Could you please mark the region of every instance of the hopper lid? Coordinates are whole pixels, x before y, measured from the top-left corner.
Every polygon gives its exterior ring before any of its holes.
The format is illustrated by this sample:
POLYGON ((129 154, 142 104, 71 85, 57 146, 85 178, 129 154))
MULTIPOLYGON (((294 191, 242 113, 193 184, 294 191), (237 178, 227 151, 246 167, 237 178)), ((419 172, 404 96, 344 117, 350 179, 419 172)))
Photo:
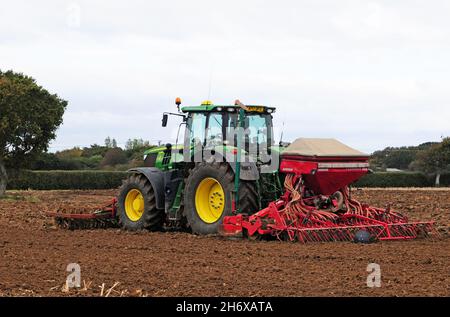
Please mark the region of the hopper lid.
POLYGON ((299 138, 289 145, 282 153, 282 155, 314 156, 321 157, 368 157, 369 155, 352 148, 342 143, 335 139, 329 138, 299 138))

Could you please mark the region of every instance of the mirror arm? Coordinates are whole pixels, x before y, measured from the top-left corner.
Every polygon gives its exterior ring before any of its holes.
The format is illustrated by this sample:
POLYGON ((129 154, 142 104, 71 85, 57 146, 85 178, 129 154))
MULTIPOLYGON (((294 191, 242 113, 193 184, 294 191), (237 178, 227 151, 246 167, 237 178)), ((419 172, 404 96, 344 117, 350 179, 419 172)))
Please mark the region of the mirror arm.
POLYGON ((186 115, 177 113, 165 112, 164 111, 163 115, 165 114, 169 115, 173 115, 182 117, 186 119, 187 117, 186 115))

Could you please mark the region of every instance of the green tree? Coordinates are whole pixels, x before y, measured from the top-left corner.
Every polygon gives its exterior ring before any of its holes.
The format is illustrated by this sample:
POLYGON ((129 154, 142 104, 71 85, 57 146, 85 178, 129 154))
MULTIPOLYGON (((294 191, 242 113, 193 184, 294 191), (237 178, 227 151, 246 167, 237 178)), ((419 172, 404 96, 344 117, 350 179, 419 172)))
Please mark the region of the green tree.
POLYGON ((0 69, 0 197, 5 193, 7 182, 7 176, 6 167, 14 169, 18 169, 31 164, 33 159, 40 153, 47 150, 49 142, 56 137, 56 131, 63 121, 63 115, 68 102, 55 95, 50 93, 42 87, 38 85, 34 79, 25 75, 11 71, 3 72, 0 69))
POLYGON ((63 159, 70 159, 79 158, 82 156, 83 152, 83 151, 81 148, 77 147, 72 147, 74 148, 62 150, 55 153, 58 158, 63 159))
POLYGON ((100 155, 102 158, 108 150, 109 149, 105 146, 101 146, 97 144, 94 144, 89 147, 84 147, 83 150, 82 156, 85 157, 90 157, 100 155))
POLYGON ((118 148, 116 139, 112 138, 108 136, 105 140, 105 147, 110 148, 118 148))
POLYGON ((135 139, 128 139, 125 145, 125 147, 126 151, 125 151, 128 158, 130 167, 134 167, 141 166, 144 164, 143 158, 144 156, 144 152, 149 149, 155 147, 154 145, 150 145, 149 141, 145 141, 141 139, 135 139))
POLYGON ((132 151, 139 150, 143 148, 147 148, 151 146, 150 145, 149 141, 145 141, 142 139, 138 139, 134 138, 136 139, 128 139, 125 145, 125 149, 128 151, 132 151))
POLYGON ((433 145, 438 143, 425 143, 418 146, 400 147, 388 147, 383 150, 374 152, 371 156, 370 163, 373 168, 378 169, 395 168, 405 170, 410 169, 412 163, 416 160, 418 153, 419 153, 429 148, 433 145))
POLYGON ((112 146, 112 142, 110 137, 108 136, 109 137, 105 138, 105 142, 104 143, 106 148, 111 148, 112 146))
POLYGON ((56 156, 56 154, 52 153, 42 152, 44 153, 39 154, 33 162, 30 167, 31 169, 36 170, 53 170, 62 169, 62 164, 61 159, 56 156))
POLYGON ((127 163, 127 158, 124 152, 121 148, 111 148, 111 149, 107 151, 101 163, 101 167, 112 166, 118 165, 119 164, 123 164, 127 163))
POLYGON ((436 186, 440 186, 440 178, 442 173, 450 171, 450 137, 448 137, 443 139, 441 143, 435 144, 428 149, 422 152, 418 153, 417 159, 414 163, 415 168, 424 172, 429 173, 436 173, 436 178, 435 182, 436 186))

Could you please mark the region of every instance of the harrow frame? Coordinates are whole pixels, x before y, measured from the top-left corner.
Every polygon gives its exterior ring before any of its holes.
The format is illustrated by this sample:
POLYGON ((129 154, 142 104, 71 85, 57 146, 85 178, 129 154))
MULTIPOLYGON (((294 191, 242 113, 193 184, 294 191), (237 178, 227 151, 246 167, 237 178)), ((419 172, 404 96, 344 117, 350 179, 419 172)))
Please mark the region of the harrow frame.
POLYGON ((77 229, 105 228, 117 226, 117 222, 116 218, 117 212, 117 199, 113 198, 111 202, 105 205, 98 208, 92 213, 74 213, 52 212, 45 212, 45 215, 53 218, 56 224, 61 227, 72 230, 77 229))

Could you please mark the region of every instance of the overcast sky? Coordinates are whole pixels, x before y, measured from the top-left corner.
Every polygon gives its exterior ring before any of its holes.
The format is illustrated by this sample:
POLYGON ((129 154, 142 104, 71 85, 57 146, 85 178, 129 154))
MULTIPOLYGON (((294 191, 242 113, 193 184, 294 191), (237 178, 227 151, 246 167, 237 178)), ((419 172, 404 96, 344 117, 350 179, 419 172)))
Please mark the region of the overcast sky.
POLYGON ((35 78, 40 85, 69 101, 63 124, 51 146, 53 151, 75 146, 88 146, 93 143, 103 143, 106 136, 115 137, 121 146, 130 138, 141 138, 155 142, 175 141, 178 119, 172 117, 168 128, 160 128, 162 111, 175 111, 174 98, 180 95, 185 105, 197 105, 209 97, 216 104, 228 104, 238 98, 245 103, 277 106, 275 121, 278 136, 284 121, 284 140, 292 140, 298 137, 334 137, 367 153, 388 146, 413 145, 428 141, 437 141, 450 134, 450 1, 416 0, 394 1, 297 0, 291 1, 213 1, 113 1, 109 0, 63 1, 59 0, 13 1, 0 0, 0 69, 19 71, 35 78))

